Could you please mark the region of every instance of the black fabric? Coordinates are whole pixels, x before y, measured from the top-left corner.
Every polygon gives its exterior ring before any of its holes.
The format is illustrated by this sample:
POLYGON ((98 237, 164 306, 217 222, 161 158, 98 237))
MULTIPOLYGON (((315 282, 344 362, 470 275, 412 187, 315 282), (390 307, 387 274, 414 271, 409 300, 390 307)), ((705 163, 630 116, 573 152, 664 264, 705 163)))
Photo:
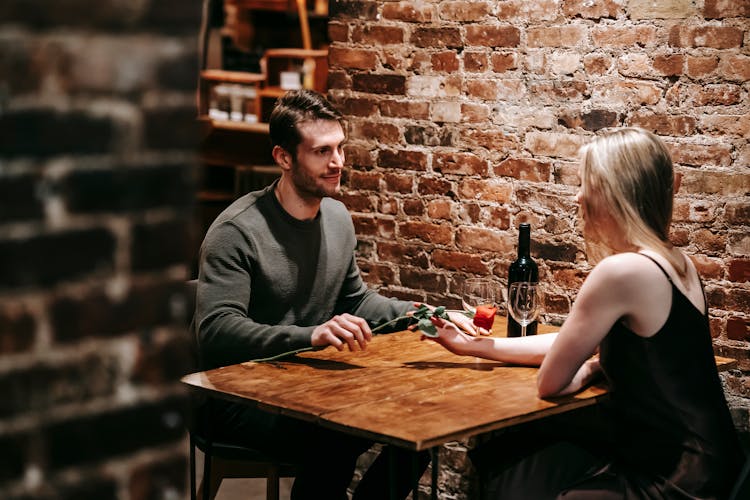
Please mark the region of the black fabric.
POLYGON ((600 362, 611 389, 611 394, 601 407, 602 415, 595 420, 607 429, 604 440, 613 442, 610 449, 589 447, 584 439, 596 439, 598 430, 556 438, 553 430, 545 442, 524 448, 524 441, 500 443, 494 450, 498 458, 510 452, 515 455, 511 460, 482 460, 488 453, 478 454, 478 466, 487 477, 487 498, 572 499, 727 499, 744 459, 723 392, 716 367, 707 315, 697 309, 670 280, 672 303, 667 322, 654 336, 646 338, 637 335, 620 323, 615 325, 600 345, 600 362), (520 454, 511 450, 524 449, 520 454))
MULTIPOLYGON (((214 439, 248 445, 280 461, 297 464, 299 471, 293 484, 291 495, 292 500, 347 499, 347 489, 351 482, 358 457, 373 445, 371 441, 354 437, 322 427, 316 424, 238 404, 217 400, 211 401, 210 420, 204 423, 211 425, 214 439)), ((384 449, 366 472, 353 496, 353 500, 389 499, 389 458, 391 450, 384 449)), ((416 478, 421 477, 429 462, 429 455, 425 452, 417 454, 395 447, 392 451, 396 463, 394 479, 398 498, 406 498, 416 478), (416 471, 412 464, 415 459, 417 464, 416 471)))

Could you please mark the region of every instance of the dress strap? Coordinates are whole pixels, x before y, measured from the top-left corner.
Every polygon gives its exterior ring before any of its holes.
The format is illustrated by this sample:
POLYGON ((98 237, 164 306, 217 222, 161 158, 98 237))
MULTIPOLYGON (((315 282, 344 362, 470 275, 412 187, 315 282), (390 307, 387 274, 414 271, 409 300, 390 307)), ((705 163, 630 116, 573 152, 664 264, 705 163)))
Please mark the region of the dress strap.
POLYGON ((672 278, 670 276, 659 262, 650 256, 646 254, 638 252, 638 254, 643 256, 649 259, 656 264, 665 276, 669 281, 669 282, 673 284, 672 278))

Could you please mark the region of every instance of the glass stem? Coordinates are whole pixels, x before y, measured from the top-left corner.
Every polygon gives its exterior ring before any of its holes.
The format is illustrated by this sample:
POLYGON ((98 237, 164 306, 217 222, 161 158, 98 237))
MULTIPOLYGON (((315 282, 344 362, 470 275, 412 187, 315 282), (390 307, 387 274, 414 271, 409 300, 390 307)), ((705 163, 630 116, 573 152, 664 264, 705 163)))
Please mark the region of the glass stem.
POLYGON ((527 328, 526 324, 522 324, 522 327, 521 336, 524 337, 526 336, 526 328, 527 328))

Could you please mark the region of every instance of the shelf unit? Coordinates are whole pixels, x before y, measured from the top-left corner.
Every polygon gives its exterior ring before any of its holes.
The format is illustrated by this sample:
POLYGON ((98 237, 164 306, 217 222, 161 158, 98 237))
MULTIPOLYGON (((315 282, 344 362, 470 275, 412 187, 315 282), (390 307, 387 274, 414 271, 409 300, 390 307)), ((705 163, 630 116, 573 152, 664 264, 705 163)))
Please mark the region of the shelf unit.
POLYGON ((218 214, 236 198, 250 191, 259 189, 272 182, 281 172, 272 159, 268 122, 275 100, 291 87, 310 88, 324 93, 327 89, 328 64, 327 31, 328 0, 204 0, 203 19, 200 36, 201 45, 197 95, 197 115, 203 132, 199 152, 198 189, 195 222, 196 243, 193 274, 197 272, 198 246, 209 226, 218 214), (302 47, 280 47, 276 44, 296 40, 302 47), (268 23, 268 16, 275 16, 280 22, 268 23), (257 18, 261 24, 253 24, 257 18), (263 33, 268 38, 261 40, 263 33))

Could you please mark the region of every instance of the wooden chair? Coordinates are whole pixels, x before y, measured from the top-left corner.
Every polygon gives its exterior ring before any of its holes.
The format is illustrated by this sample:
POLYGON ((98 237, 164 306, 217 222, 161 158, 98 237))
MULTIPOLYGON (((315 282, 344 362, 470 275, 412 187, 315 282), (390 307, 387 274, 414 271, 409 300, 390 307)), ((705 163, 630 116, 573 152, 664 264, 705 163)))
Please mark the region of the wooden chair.
MULTIPOLYGON (((284 477, 295 477, 295 466, 274 459, 253 448, 226 442, 214 440, 211 435, 210 418, 210 402, 206 403, 195 398, 188 424, 190 455, 190 484, 191 500, 213 500, 224 478, 266 478, 266 500, 279 500, 279 478, 284 477), (201 482, 196 491, 196 447, 204 453, 203 476, 201 482), (204 414, 198 416, 197 411, 199 403, 208 404, 203 409, 204 414)), ((189 303, 194 307, 194 301, 198 280, 190 280, 187 284, 189 303)))

